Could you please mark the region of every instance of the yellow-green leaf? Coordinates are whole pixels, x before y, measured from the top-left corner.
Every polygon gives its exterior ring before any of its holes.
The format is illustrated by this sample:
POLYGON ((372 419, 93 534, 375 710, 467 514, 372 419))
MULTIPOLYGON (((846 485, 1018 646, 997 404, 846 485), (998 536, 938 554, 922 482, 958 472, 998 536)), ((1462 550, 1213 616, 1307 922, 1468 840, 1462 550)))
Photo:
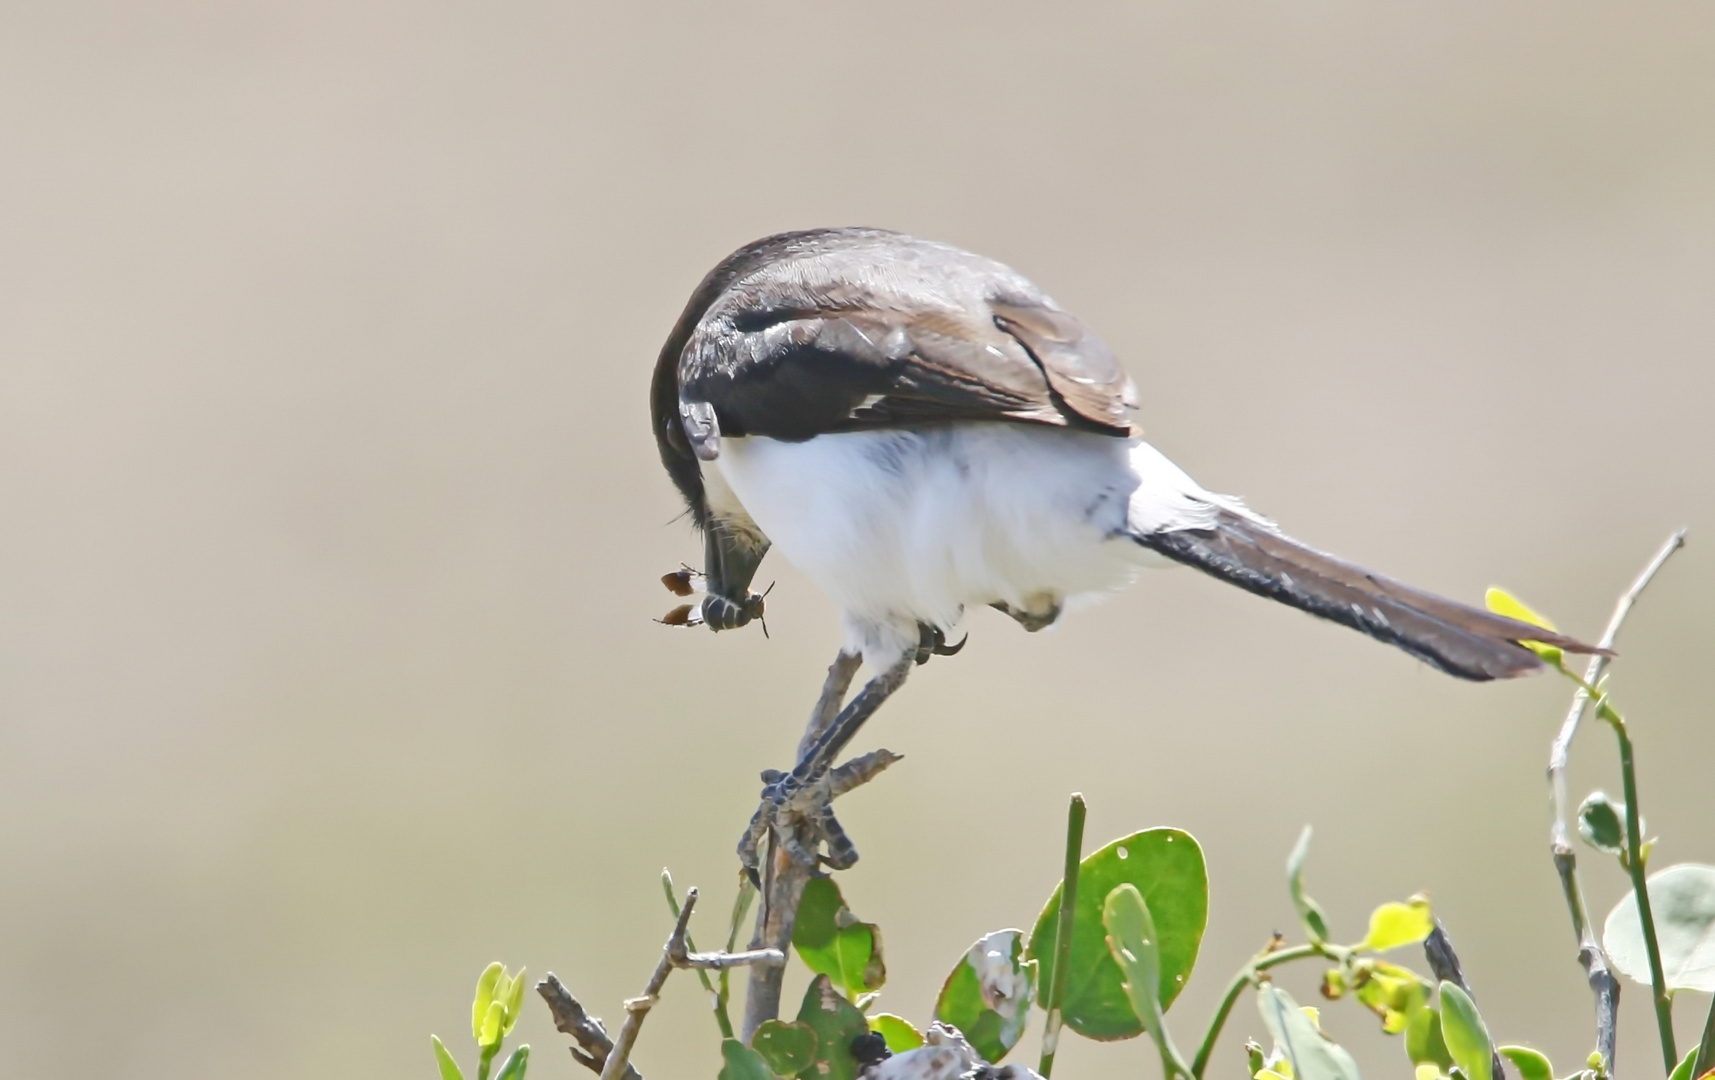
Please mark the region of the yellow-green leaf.
POLYGON ((477 1031, 476 1039, 479 1046, 485 1048, 497 1045, 503 1036, 502 1029, 505 1019, 504 1005, 498 1001, 491 1001, 487 1012, 477 1031))
POLYGON ((1552 622, 1526 605, 1507 591, 1497 587, 1492 587, 1485 593, 1485 603, 1490 611, 1503 616, 1553 631, 1557 629, 1552 622))
POLYGON ((512 979, 508 994, 505 1001, 505 1010, 506 1016, 503 1034, 510 1034, 515 1026, 520 1014, 522 998, 525 987, 525 969, 521 968, 512 979))
POLYGON ((1382 904, 1371 913, 1368 934, 1359 947, 1378 952, 1422 941, 1433 931, 1434 925, 1430 905, 1425 897, 1417 895, 1404 902, 1390 902, 1382 904))
POLYGON ((504 977, 504 966, 499 962, 493 962, 485 969, 479 978, 472 1007, 472 1025, 473 1035, 481 1045, 483 1026, 495 998, 495 989, 498 981, 504 977))

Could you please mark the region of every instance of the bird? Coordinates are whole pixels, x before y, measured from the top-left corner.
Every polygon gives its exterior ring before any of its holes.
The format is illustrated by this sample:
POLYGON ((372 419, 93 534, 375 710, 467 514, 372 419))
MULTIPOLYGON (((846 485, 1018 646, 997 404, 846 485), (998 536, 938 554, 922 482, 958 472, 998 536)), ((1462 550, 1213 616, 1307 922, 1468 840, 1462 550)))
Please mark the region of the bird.
POLYGON ((703 596, 696 614, 676 620, 731 631, 763 617, 763 596, 750 588, 764 556, 774 547, 839 606, 844 640, 828 680, 838 707, 862 662, 874 674, 849 704, 814 723, 790 772, 766 771, 762 802, 739 848, 754 880, 758 843, 789 810, 818 825, 814 843, 791 856, 843 869, 858 857, 827 804, 827 777, 839 753, 917 664, 964 647, 949 641, 969 609, 992 606, 1034 633, 1058 622, 1069 606, 1119 590, 1151 565, 1186 564, 1229 584, 1352 628, 1460 679, 1482 681, 1522 676, 1545 666, 1527 642, 1585 654, 1602 651, 1554 631, 1437 596, 1299 543, 1237 498, 1207 490, 1141 436, 1136 387, 1104 341, 1023 275, 1000 263, 953 246, 883 229, 848 227, 784 232, 744 245, 718 264, 697 286, 659 354, 651 383, 651 418, 659 456, 704 542, 703 596))

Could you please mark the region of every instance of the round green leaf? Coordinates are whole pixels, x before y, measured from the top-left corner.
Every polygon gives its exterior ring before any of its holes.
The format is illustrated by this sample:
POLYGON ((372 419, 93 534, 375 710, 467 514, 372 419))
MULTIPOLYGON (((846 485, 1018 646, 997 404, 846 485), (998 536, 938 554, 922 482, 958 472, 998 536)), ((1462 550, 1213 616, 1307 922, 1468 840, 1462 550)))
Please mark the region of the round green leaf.
POLYGON ((725 1038, 721 1045, 723 1064, 717 1080, 778 1080, 759 1053, 734 1038, 725 1038))
POLYGON ((1409 1059, 1414 1065, 1431 1064, 1437 1066, 1443 1074, 1455 1065, 1442 1034, 1440 1016, 1436 1009, 1429 1005, 1425 997, 1421 997, 1406 1010, 1405 1047, 1409 1059))
POLYGON ((1550 1060, 1541 1052, 1531 1048, 1522 1046, 1502 1046, 1495 1048, 1497 1052, 1512 1063, 1519 1073, 1522 1080, 1553 1080, 1553 1069, 1550 1060))
POLYGON ((1692 1073, 1699 1048, 1695 1045, 1681 1060, 1669 1075, 1668 1080, 1693 1080, 1692 1073))
POLYGON ((803 1080, 854 1080, 859 1069, 851 1050, 853 1040, 867 1033, 869 1029, 865 1016, 834 987, 830 978, 823 974, 817 976, 806 992, 797 1019, 815 1032, 817 1042, 814 1061, 798 1074, 803 1080))
POLYGON ((751 1045, 763 1058, 773 1072, 782 1076, 792 1076, 810 1066, 815 1059, 818 1042, 816 1033, 808 1024, 800 1022, 787 1023, 776 1019, 770 1019, 760 1024, 752 1037, 751 1045))
POLYGON ((975 942, 945 981, 935 1009, 935 1019, 958 1028, 975 1050, 991 1063, 998 1062, 1020 1040, 1029 1018, 1029 1008, 1035 996, 1036 965, 1023 961, 1022 931, 1012 929, 993 932, 975 942))
POLYGON ((1371 913, 1368 934, 1360 947, 1378 952, 1422 941, 1434 930, 1434 924, 1429 901, 1421 896, 1414 896, 1406 902, 1390 902, 1382 904, 1371 913))
POLYGON ((890 1051, 896 1054, 925 1046, 924 1036, 911 1023, 896 1015, 882 1013, 869 1018, 869 1026, 871 1030, 881 1035, 890 1051))
POLYGON ((1486 1027, 1469 995, 1455 984, 1443 980, 1440 985, 1441 1020, 1443 1036, 1450 1055, 1468 1080, 1485 1080, 1492 1075, 1493 1044, 1486 1027))
MULTIPOLYGON (((1715 992, 1715 867, 1693 864, 1676 864, 1648 877, 1647 885, 1667 989, 1715 992)), ((1604 926, 1603 945, 1615 967, 1638 983, 1650 985, 1651 977, 1635 895, 1628 893, 1609 915, 1604 926)))
MULTIPOLYGON (((1130 1039, 1144 1030, 1123 988, 1123 975, 1108 950, 1101 912, 1108 894, 1123 883, 1137 887, 1153 917, 1159 939, 1161 972, 1159 998, 1164 1011, 1178 995, 1193 969, 1207 917, 1208 889, 1204 857, 1194 838, 1178 829, 1154 828, 1115 841, 1086 857, 1080 865, 1071 948, 1071 968, 1062 1005, 1065 1023, 1080 1034, 1098 1040, 1130 1039)), ((1037 920, 1024 958, 1038 962, 1037 984, 1051 985, 1055 928, 1062 894, 1058 886, 1037 920)))

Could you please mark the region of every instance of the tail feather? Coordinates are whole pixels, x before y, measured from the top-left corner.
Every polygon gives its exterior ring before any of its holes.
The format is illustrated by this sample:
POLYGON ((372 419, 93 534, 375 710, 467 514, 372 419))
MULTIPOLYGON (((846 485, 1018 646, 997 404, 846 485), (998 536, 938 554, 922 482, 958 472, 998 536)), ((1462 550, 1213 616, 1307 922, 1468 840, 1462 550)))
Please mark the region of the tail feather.
POLYGON ((1140 544, 1247 590, 1347 626, 1398 647, 1450 675, 1477 681, 1514 677, 1540 670, 1544 662, 1519 641, 1543 642, 1577 654, 1606 652, 1549 630, 1435 596, 1292 541, 1261 521, 1226 508, 1217 509, 1212 527, 1149 532, 1135 537, 1140 544))

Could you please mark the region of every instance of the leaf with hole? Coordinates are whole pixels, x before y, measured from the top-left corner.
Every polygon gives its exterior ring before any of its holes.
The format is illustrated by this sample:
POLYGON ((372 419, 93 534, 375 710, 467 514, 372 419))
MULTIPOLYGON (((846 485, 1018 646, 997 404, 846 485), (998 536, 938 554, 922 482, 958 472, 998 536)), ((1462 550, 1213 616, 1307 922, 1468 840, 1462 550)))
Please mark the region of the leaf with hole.
MULTIPOLYGON (((1161 972, 1159 994, 1163 1010, 1168 1009, 1191 975, 1207 919, 1208 885, 1202 852, 1190 834, 1171 828, 1155 828, 1117 840, 1092 853, 1080 863, 1072 933, 1070 972, 1062 1005, 1065 1024, 1080 1034, 1097 1040, 1131 1039, 1144 1031, 1123 988, 1124 977, 1108 950, 1102 912, 1107 895, 1122 883, 1135 885, 1152 913, 1160 941, 1161 972)), ((1024 958, 1038 962, 1037 985, 1051 985, 1056 923, 1059 915, 1061 891, 1058 885, 1035 924, 1024 958)))
MULTIPOLYGON (((1647 885, 1667 989, 1715 992, 1715 867, 1693 864, 1676 864, 1648 877, 1647 885)), ((1651 978, 1635 894, 1628 893, 1609 915, 1603 929, 1603 945, 1616 968, 1638 983, 1650 985, 1651 978)))
POLYGON ((773 1072, 782 1076, 792 1076, 809 1067, 815 1060, 818 1041, 816 1033, 808 1024, 801 1022, 785 1022, 771 1018, 759 1025, 751 1039, 751 1047, 760 1054, 773 1072))
POLYGON ((852 1041, 870 1031, 866 1018, 834 985, 825 973, 814 979, 806 992, 797 1019, 812 1029, 816 1037, 815 1055, 811 1064, 797 1074, 803 1080, 853 1080, 859 1068, 851 1050, 852 1041))
POLYGON ((990 1062, 998 1062, 1021 1038, 1029 1017, 1029 1008, 1035 997, 1036 964, 1023 960, 1023 933, 1015 928, 987 934, 971 947, 946 979, 935 1007, 935 1019, 958 1028, 975 1050, 990 1062))
POLYGON ((793 929, 793 944, 805 964, 815 973, 829 976, 839 987, 854 995, 879 989, 884 984, 886 975, 879 928, 873 924, 859 921, 843 900, 839 887, 830 877, 817 877, 807 882, 793 929))

